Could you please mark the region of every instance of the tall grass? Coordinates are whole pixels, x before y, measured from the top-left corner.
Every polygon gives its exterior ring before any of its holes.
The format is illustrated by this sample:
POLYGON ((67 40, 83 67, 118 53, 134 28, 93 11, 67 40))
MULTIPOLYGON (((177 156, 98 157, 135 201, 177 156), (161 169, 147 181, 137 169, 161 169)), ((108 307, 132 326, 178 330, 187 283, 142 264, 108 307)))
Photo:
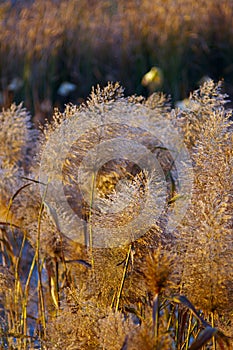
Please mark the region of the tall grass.
MULTIPOLYGON (((34 135, 28 120, 28 115, 22 105, 1 112, 0 117, 3 127, 0 132, 1 141, 1 158, 0 226, 1 230, 0 279, 1 322, 0 335, 1 348, 14 349, 42 348, 47 349, 203 349, 230 349, 232 345, 233 266, 232 247, 232 124, 230 120, 231 112, 225 108, 226 97, 221 91, 221 84, 208 81, 190 96, 187 110, 172 110, 164 95, 157 93, 146 99, 135 96, 126 99, 119 84, 109 84, 103 89, 93 90, 87 103, 80 107, 69 105, 63 113, 57 111, 51 125, 47 125, 39 143, 35 136, 33 140, 27 135, 34 135), (144 106, 155 122, 168 118, 183 137, 192 159, 194 172, 194 185, 192 201, 184 218, 173 234, 166 232, 167 214, 176 201, 173 194, 179 190, 171 179, 167 179, 167 198, 162 216, 143 236, 127 244, 113 248, 99 248, 74 242, 61 233, 53 213, 46 211, 46 199, 41 198, 38 177, 39 166, 26 150, 35 148, 38 161, 47 141, 63 122, 67 123, 74 115, 98 113, 105 108, 109 114, 115 105, 124 106, 126 102, 138 118, 137 110, 144 106)), ((98 172, 97 189, 90 189, 91 194, 96 190, 100 200, 97 204, 109 203, 117 205, 132 193, 129 188, 140 192, 133 197, 135 202, 145 194, 150 183, 147 172, 140 173, 130 162, 115 160, 98 172), (124 188, 126 192, 125 196, 114 202, 124 188), (119 178, 125 181, 117 188, 119 178)), ((66 192, 70 205, 78 206, 76 214, 82 216, 86 223, 96 224, 103 214, 92 200, 89 207, 86 203, 81 203, 74 176, 84 151, 96 141, 92 135, 85 134, 77 143, 72 145, 70 152, 74 152, 74 157, 67 158, 63 168, 64 188, 69 185, 74 191, 66 192)), ((142 140, 157 158, 164 172, 173 167, 173 161, 168 155, 167 149, 159 146, 157 140, 134 128, 132 133, 124 128, 117 130, 109 127, 105 132, 107 139, 111 133, 115 138, 125 131, 131 136, 137 131, 137 141, 142 140)), ((111 216, 109 232, 114 225, 121 225, 124 234, 124 224, 131 220, 133 213, 129 205, 129 214, 123 210, 123 218, 111 216)), ((57 161, 51 152, 51 163, 57 161)), ((147 208, 153 216, 153 207, 147 208)), ((132 208, 137 213, 137 203, 132 208)))
POLYGON ((4 1, 0 6, 0 50, 1 104, 8 106, 12 100, 25 101, 27 108, 32 111, 36 122, 43 121, 45 117, 51 117, 53 105, 62 107, 65 102, 82 102, 88 95, 92 85, 100 84, 105 85, 107 81, 120 81, 129 95, 133 93, 145 94, 149 92, 141 85, 142 76, 154 66, 161 68, 164 79, 160 89, 171 95, 174 101, 186 98, 190 90, 198 87, 198 82, 207 75, 216 80, 225 78, 225 88, 232 97, 232 66, 233 44, 232 27, 233 9, 231 0, 225 0, 220 2, 205 0, 197 2, 190 0, 147 1, 117 1, 113 0, 95 1, 69 1, 42 0, 38 1, 20 1, 13 4, 9 1, 4 1), (76 84, 76 89, 67 96, 59 96, 59 86, 66 81, 76 84), (11 84, 17 77, 22 84, 11 84))

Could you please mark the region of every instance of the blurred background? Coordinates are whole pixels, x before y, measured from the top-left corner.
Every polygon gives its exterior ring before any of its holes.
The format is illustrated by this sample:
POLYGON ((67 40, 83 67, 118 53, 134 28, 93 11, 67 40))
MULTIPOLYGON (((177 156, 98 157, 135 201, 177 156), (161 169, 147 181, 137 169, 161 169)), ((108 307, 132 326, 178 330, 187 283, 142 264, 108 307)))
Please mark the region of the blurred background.
POLYGON ((89 94, 93 85, 103 86, 109 81, 119 81, 124 88, 126 95, 139 94, 146 96, 158 90, 170 95, 173 104, 188 97, 190 91, 197 88, 200 83, 210 78, 215 80, 224 79, 224 89, 233 101, 233 0, 99 0, 17 0, 0 1, 0 107, 7 108, 14 100, 17 104, 22 101, 31 114, 36 125, 51 117, 54 107, 61 109, 69 102, 77 104, 82 103, 89 94))

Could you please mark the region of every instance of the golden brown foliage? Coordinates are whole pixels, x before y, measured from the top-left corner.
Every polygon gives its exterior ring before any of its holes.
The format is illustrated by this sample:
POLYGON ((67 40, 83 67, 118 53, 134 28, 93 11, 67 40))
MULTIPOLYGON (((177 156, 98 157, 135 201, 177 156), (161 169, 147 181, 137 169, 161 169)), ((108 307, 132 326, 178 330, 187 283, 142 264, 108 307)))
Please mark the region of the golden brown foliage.
MULTIPOLYGON (((1 154, 1 210, 5 216, 1 223, 1 247, 0 294, 3 311, 2 340, 11 346, 15 340, 17 348, 26 348, 30 342, 38 340, 49 349, 170 349, 174 347, 187 348, 198 338, 201 328, 205 328, 209 347, 214 348, 212 334, 230 348, 229 339, 214 327, 219 326, 231 336, 233 282, 232 267, 232 181, 233 177, 232 124, 229 119, 231 112, 225 109, 225 96, 221 93, 219 84, 208 81, 197 91, 192 94, 188 111, 171 110, 163 94, 154 94, 147 100, 135 97, 124 98, 120 84, 109 84, 103 91, 98 87, 92 93, 86 105, 80 107, 69 105, 63 113, 56 111, 52 125, 48 125, 41 140, 41 155, 51 137, 57 146, 61 141, 52 134, 63 125, 67 125, 81 115, 94 123, 98 118, 93 117, 112 112, 117 105, 117 112, 125 113, 130 111, 137 122, 142 116, 138 111, 146 111, 157 126, 165 120, 172 123, 172 128, 178 129, 189 150, 194 171, 194 180, 190 205, 183 220, 174 232, 166 232, 166 226, 170 212, 176 205, 178 187, 176 183, 177 169, 173 169, 173 159, 167 148, 161 147, 161 142, 139 128, 109 126, 105 130, 104 141, 112 136, 117 137, 121 132, 142 142, 157 159, 164 173, 171 172, 165 186, 168 194, 161 215, 151 227, 129 243, 113 247, 94 247, 90 243, 83 245, 70 239, 61 232, 54 213, 50 211, 37 182, 38 168, 34 167, 31 180, 26 180, 27 187, 23 187, 23 179, 28 173, 21 164, 27 159, 27 120, 25 111, 14 106, 1 115, 4 122, 3 135, 7 135, 6 151, 1 154), (33 338, 28 332, 32 323, 34 328, 33 338), (204 319, 193 306, 201 309, 204 319), (13 292, 8 295, 5 291, 6 287, 13 292), (16 231, 9 223, 19 226, 16 231), (212 327, 207 321, 211 314, 212 327), (13 153, 9 161, 6 154, 13 153), (175 295, 179 291, 182 295, 175 295)), ((139 192, 139 196, 133 196, 136 202, 151 189, 151 181, 146 171, 134 167, 131 161, 114 159, 99 170, 97 183, 101 200, 115 205, 114 198, 119 196, 118 191, 125 188, 125 199, 133 193, 128 188, 139 192), (123 185, 128 181, 128 187, 123 185), (118 186, 119 178, 122 183, 118 186)), ((75 177, 78 162, 95 143, 94 134, 84 133, 78 142, 71 144, 70 153, 76 151, 75 158, 67 158, 60 177, 64 176, 64 187, 69 184, 71 189, 76 188, 75 177)), ((121 234, 125 234, 124 225, 132 217, 127 217, 127 211, 123 211, 122 221, 111 218, 108 228, 110 239, 114 227, 118 222, 121 234)), ((93 214, 91 207, 86 206, 84 221, 89 224, 93 214)), ((51 152, 48 167, 56 162, 56 152, 51 152)), ((79 197, 74 190, 74 203, 80 206, 79 197)), ((147 204, 148 215, 153 215, 154 207, 147 204)), ((100 209, 96 220, 98 225, 103 213, 100 209)))
POLYGON ((224 96, 218 93, 220 87, 211 82, 206 84, 191 97, 200 107, 195 111, 188 112, 184 114, 185 133, 190 146, 195 174, 192 203, 189 209, 185 221, 178 232, 182 251, 183 269, 182 281, 184 293, 197 305, 202 309, 208 312, 229 312, 232 308, 232 253, 232 204, 233 155, 232 148, 232 124, 229 120, 229 113, 224 110, 224 96))
MULTIPOLYGON (((208 73, 214 79, 226 78, 226 89, 232 94, 232 68, 231 63, 233 39, 232 30, 233 7, 231 0, 218 1, 202 0, 198 2, 191 0, 153 0, 124 1, 108 0, 99 1, 73 0, 68 2, 64 0, 38 0, 14 2, 6 1, 0 4, 0 15, 1 69, 3 104, 9 104, 6 95, 10 95, 9 87, 13 78, 21 78, 23 86, 17 91, 13 91, 13 95, 20 101, 25 98, 27 105, 41 113, 45 100, 52 105, 59 100, 58 87, 65 80, 71 80, 77 87, 72 101, 82 100, 89 92, 91 86, 98 83, 105 84, 109 81, 121 80, 129 93, 145 91, 140 83, 143 75, 155 65, 162 71, 164 79, 162 90, 172 94, 174 100, 185 98, 190 89, 197 86, 199 80, 208 73)), ((42 118, 49 117, 51 112, 50 107, 42 118)))

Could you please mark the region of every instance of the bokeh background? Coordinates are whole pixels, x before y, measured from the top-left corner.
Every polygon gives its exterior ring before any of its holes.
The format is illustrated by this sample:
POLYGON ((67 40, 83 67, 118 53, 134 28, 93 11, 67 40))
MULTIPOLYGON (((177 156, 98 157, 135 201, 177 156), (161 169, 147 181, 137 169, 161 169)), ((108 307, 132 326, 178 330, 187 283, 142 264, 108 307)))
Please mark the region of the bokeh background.
POLYGON ((63 109, 65 104, 71 102, 77 104, 82 103, 89 94, 93 85, 103 86, 109 81, 119 81, 125 89, 125 94, 140 94, 146 96, 158 89, 171 96, 172 103, 183 100, 206 79, 211 78, 215 80, 224 79, 224 89, 233 100, 233 0, 99 0, 17 0, 0 1, 0 107, 7 107, 14 101, 19 104, 22 100, 31 113, 36 124, 44 122, 45 118, 51 118, 54 106, 63 109))

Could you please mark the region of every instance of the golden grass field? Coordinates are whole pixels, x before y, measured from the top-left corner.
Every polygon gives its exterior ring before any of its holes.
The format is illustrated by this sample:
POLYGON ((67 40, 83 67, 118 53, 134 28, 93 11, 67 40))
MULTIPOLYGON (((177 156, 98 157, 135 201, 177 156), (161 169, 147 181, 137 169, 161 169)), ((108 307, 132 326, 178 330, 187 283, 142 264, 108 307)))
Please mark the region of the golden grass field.
POLYGON ((202 80, 207 76, 217 81, 224 79, 224 88, 232 99, 233 93, 232 83, 233 75, 232 61, 233 57, 233 37, 232 30, 233 6, 231 0, 203 0, 199 1, 189 0, 139 0, 122 1, 108 0, 95 1, 91 0, 74 0, 68 1, 44 0, 36 1, 24 0, 11 2, 6 0, 0 3, 0 74, 1 78, 0 95, 0 105, 9 106, 13 100, 19 103, 23 101, 34 117, 34 121, 42 121, 53 114, 53 106, 63 107, 64 103, 72 102, 76 104, 86 100, 92 86, 100 85, 105 86, 108 81, 120 81, 126 90, 126 95, 139 94, 148 94, 149 89, 141 84, 143 76, 154 66, 161 70, 164 78, 155 84, 156 89, 170 95, 173 102, 187 98, 190 91, 198 88, 202 80), (65 82, 73 83, 73 89, 64 96, 60 86, 65 82))
MULTIPOLYGON (((120 84, 109 84, 103 89, 93 90, 86 104, 81 106, 68 105, 63 113, 56 111, 52 122, 39 132, 31 127, 28 113, 22 105, 13 105, 1 112, 1 190, 0 194, 1 256, 0 284, 1 308, 1 348, 13 349, 41 348, 50 349, 230 349, 232 342, 233 264, 232 247, 232 184, 233 166, 231 111, 225 108, 226 96, 221 93, 221 83, 216 84, 210 80, 190 95, 186 109, 172 109, 162 93, 154 93, 147 99, 135 96, 125 98, 120 84), (144 145, 158 161, 164 174, 168 174, 165 185, 166 197, 161 214, 149 229, 146 220, 153 216, 157 208, 144 200, 153 189, 152 173, 126 160, 115 158, 99 167, 96 179, 90 189, 91 197, 80 197, 78 171, 81 166, 80 159, 95 146, 108 140, 123 137, 130 139, 141 153, 140 143, 144 145), (70 123, 71 127, 84 118, 98 120, 99 115, 113 122, 99 134, 84 133, 73 144, 64 160, 62 171, 56 178, 61 177, 67 201, 77 215, 88 228, 88 244, 70 238, 70 232, 61 232, 58 221, 49 207, 45 192, 40 190, 40 171, 46 151, 45 173, 55 168, 59 154, 55 153, 59 144, 69 142, 68 134, 64 132, 64 139, 57 138, 56 133, 70 123), (171 233, 166 230, 171 212, 179 209, 180 187, 176 177, 182 182, 174 157, 158 136, 132 125, 119 124, 114 108, 120 114, 127 110, 147 128, 145 119, 148 115, 161 133, 163 122, 167 120, 178 133, 190 155, 191 162, 186 164, 183 176, 192 169, 194 174, 189 206, 171 233), (128 224, 135 216, 142 215, 140 209, 144 202, 147 216, 139 222, 142 234, 128 242, 112 246, 114 232, 121 237, 126 237, 130 228, 128 224), (106 214, 103 208, 119 206, 132 196, 130 204, 118 214, 106 214), (96 231, 101 235, 101 230, 107 234, 109 246, 95 246, 96 231)), ((63 210, 61 217, 71 223, 72 218, 63 210)), ((167 128, 165 135, 169 138, 173 137, 167 128)), ((156 186, 163 181, 158 176, 156 186)), ((178 142, 174 137, 171 144, 178 142)))
POLYGON ((217 350, 232 349, 233 343, 233 187, 233 128, 232 124, 233 78, 233 4, 231 0, 185 0, 128 0, 92 0, 0 1, 0 310, 0 349, 163 350, 217 350))

